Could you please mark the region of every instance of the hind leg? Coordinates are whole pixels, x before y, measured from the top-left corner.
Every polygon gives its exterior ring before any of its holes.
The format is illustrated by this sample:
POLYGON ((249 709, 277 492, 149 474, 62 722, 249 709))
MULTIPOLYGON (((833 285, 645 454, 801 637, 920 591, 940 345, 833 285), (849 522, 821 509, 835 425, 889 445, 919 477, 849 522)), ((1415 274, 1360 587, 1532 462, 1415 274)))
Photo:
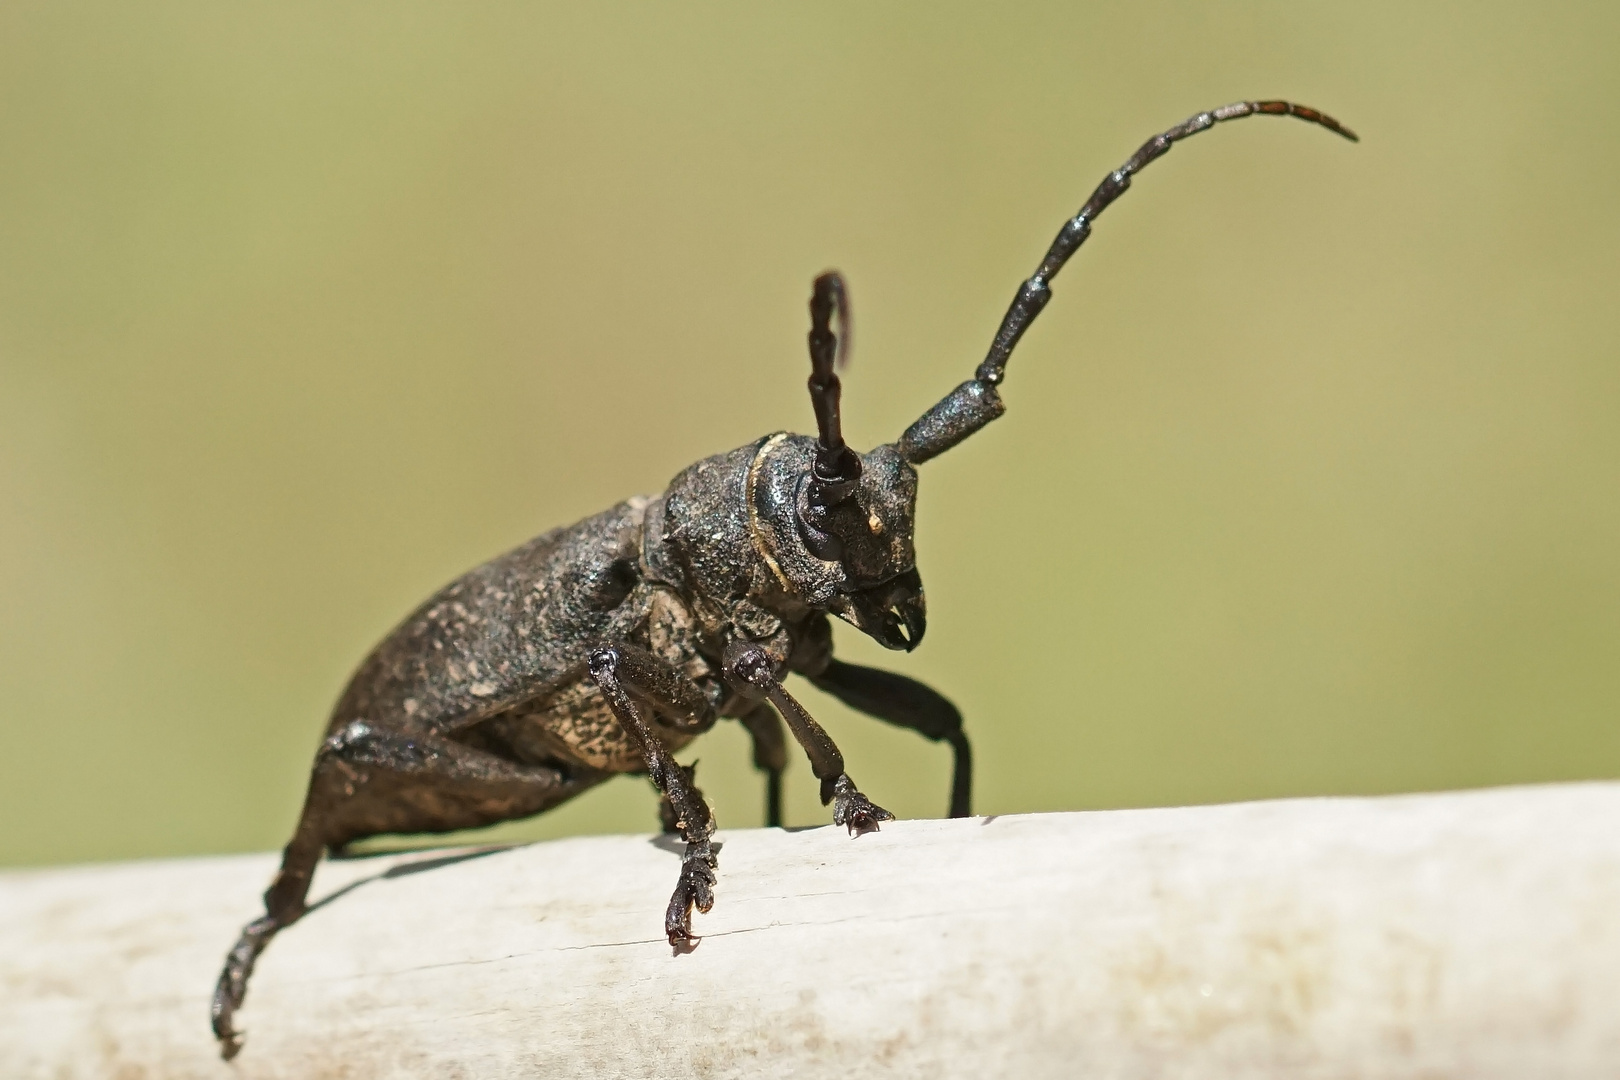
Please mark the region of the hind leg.
POLYGON ((328 738, 318 752, 299 824, 283 855, 282 865, 265 895, 266 915, 248 924, 226 959, 212 1000, 211 1021, 223 1058, 230 1060, 240 1048, 241 1040, 232 1023, 256 961, 273 936, 302 916, 314 869, 323 851, 378 833, 444 832, 532 815, 556 805, 604 779, 606 774, 592 771, 567 774, 556 768, 520 765, 442 737, 383 731, 357 720, 328 738))

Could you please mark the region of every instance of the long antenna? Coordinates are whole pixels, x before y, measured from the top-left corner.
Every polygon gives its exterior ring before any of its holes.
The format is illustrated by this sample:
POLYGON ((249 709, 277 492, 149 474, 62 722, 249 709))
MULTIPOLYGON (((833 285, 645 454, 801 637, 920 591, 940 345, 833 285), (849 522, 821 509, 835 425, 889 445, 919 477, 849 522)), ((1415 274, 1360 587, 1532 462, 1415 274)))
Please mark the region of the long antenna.
POLYGON ((1170 149, 1176 142, 1228 120, 1255 115, 1291 116, 1320 125, 1352 141, 1359 141, 1355 133, 1316 109, 1283 100, 1238 102, 1198 114, 1147 141, 1126 162, 1102 181, 1078 213, 1061 228, 1036 271, 1019 289, 973 379, 959 387, 906 430, 898 444, 902 457, 916 465, 938 455, 1002 414, 1004 409, 994 388, 1003 380, 1005 365, 1019 340, 1050 299, 1050 282, 1090 235, 1092 222, 1130 186, 1131 177, 1170 149))
POLYGON ((1078 213, 1060 230, 1035 274, 1023 284, 1004 318, 987 355, 975 373, 977 377, 993 384, 1001 382, 1005 364, 1021 336, 1050 298, 1049 283, 1090 235, 1091 224, 1102 211, 1129 188, 1131 176, 1169 151, 1175 142, 1213 127, 1217 123, 1253 115, 1289 115, 1323 126, 1355 142, 1359 137, 1332 118, 1312 108, 1280 100, 1236 103, 1199 114, 1145 142, 1131 158, 1104 179, 1078 213))

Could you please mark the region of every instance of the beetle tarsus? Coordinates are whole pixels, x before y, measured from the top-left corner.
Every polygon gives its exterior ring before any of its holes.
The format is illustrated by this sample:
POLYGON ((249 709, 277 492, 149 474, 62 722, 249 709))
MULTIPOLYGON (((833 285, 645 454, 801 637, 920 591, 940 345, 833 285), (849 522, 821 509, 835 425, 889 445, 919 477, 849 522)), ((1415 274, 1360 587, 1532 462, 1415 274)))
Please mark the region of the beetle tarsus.
POLYGON ((241 1049, 244 1037, 233 1025, 234 1015, 244 1000, 248 981, 257 958, 274 934, 286 924, 266 915, 245 926, 239 941, 229 954, 216 986, 211 1005, 211 1027, 219 1043, 222 1060, 232 1060, 241 1049))
POLYGON ((679 952, 689 952, 701 940, 691 933, 691 916, 694 908, 700 913, 707 913, 713 906, 716 880, 717 858, 710 841, 704 840, 697 843, 689 844, 683 858, 681 874, 666 913, 665 928, 670 945, 679 952))
POLYGON ((847 826, 851 837, 877 831, 881 822, 894 820, 894 814, 875 804, 856 788, 852 780, 845 774, 837 778, 834 785, 833 808, 833 824, 847 826))

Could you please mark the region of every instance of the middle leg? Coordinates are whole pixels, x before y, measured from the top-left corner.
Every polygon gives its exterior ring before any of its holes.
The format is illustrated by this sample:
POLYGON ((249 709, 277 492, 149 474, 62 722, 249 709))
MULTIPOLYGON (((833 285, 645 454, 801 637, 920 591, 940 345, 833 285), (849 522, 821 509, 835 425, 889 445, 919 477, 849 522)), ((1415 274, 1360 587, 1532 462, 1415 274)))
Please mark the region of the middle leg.
POLYGON ((766 795, 765 826, 779 828, 782 824, 782 774, 786 766, 786 745, 782 722, 775 710, 768 703, 762 702, 740 720, 750 735, 754 767, 766 774, 766 795))

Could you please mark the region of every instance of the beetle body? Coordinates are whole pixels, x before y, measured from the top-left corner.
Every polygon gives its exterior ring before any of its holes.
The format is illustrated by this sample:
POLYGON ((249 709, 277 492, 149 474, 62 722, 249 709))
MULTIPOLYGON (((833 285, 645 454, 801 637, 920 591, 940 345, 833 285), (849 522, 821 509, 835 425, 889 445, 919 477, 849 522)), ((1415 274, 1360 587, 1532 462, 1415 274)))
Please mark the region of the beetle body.
POLYGON ((726 717, 741 720, 753 740, 755 765, 767 774, 766 824, 780 824, 780 774, 786 763, 787 731, 806 754, 834 821, 862 834, 892 817, 857 789, 831 739, 782 684, 787 675, 802 676, 855 709, 952 746, 954 763, 949 811, 968 814, 972 759, 959 712, 944 696, 905 676, 836 660, 828 616, 840 617, 890 650, 911 651, 926 630, 925 600, 913 550, 917 468, 1003 415, 999 388, 1012 350, 1050 297, 1050 282, 1134 175, 1178 141, 1222 121, 1256 114, 1293 115, 1355 139, 1335 121, 1305 106, 1245 101, 1200 114, 1150 140, 1099 185, 1018 291, 974 376, 942 398, 894 441, 862 454, 842 441, 838 368, 849 351, 849 308, 843 278, 832 272, 815 279, 810 306, 810 391, 817 436, 778 433, 696 463, 679 473, 660 495, 630 499, 596 515, 543 535, 463 575, 417 609, 365 658, 340 698, 316 756, 303 811, 266 898, 266 915, 248 925, 227 959, 212 1001, 212 1026, 227 1059, 241 1046, 232 1022, 256 960, 273 936, 303 915, 312 874, 322 854, 377 834, 446 832, 524 817, 549 809, 616 774, 643 771, 662 794, 664 827, 686 841, 680 875, 665 916, 666 935, 678 950, 692 947, 691 914, 710 910, 716 878, 713 814, 673 753, 726 717))
MULTIPOLYGON (((814 439, 783 433, 699 462, 680 473, 662 495, 630 499, 583 521, 544 534, 460 577, 419 607, 361 663, 334 710, 327 732, 329 742, 383 727, 408 735, 443 736, 521 764, 554 768, 574 781, 525 812, 540 812, 616 773, 646 771, 644 748, 614 717, 610 705, 586 668, 590 648, 601 640, 629 642, 679 671, 699 689, 713 712, 696 724, 653 712, 654 729, 668 750, 678 750, 721 718, 744 718, 759 705, 729 689, 721 673, 726 646, 742 640, 764 647, 778 679, 789 672, 819 677, 832 654, 827 605, 848 597, 842 563, 821 564, 788 534, 768 528, 814 450, 814 439)), ((342 827, 326 837, 328 847, 384 832, 447 831, 521 817, 502 802, 446 805, 446 795, 429 786, 349 802, 342 827)), ((867 455, 873 495, 866 501, 868 529, 885 539, 889 561, 877 570, 880 585, 913 570, 910 524, 916 489, 916 471, 888 447, 867 455)), ((924 625, 920 590, 909 612, 916 635, 898 646, 914 646, 924 625)))

